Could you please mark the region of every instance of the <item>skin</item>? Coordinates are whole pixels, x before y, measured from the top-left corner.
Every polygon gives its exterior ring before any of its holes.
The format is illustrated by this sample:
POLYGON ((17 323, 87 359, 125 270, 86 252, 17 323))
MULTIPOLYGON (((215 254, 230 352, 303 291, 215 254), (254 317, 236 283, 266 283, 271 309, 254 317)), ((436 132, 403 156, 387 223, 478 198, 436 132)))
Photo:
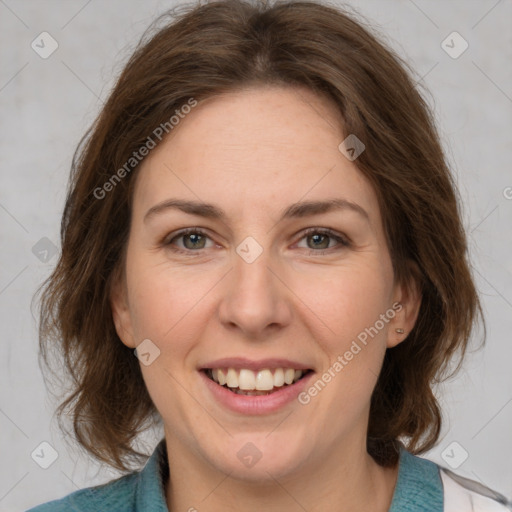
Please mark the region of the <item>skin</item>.
POLYGON ((386 349, 404 341, 416 321, 421 298, 414 282, 401 285, 395 281, 376 195, 360 171, 337 148, 346 135, 330 101, 303 88, 253 87, 211 98, 199 104, 144 161, 137 177, 124 276, 114 289, 111 300, 114 321, 121 340, 131 349, 149 338, 161 352, 151 365, 140 365, 147 388, 163 420, 171 475, 166 485, 166 500, 171 511, 196 509, 200 511, 388 511, 399 468, 380 468, 365 449, 370 400, 386 349), (201 363, 223 357, 284 357, 306 363, 320 375, 350 348, 352 341, 398 301, 403 307, 307 406, 295 400, 275 413, 250 417, 228 411, 212 398, 197 370, 201 363), (348 209, 279 221, 281 211, 294 202, 342 198, 362 206, 369 220, 348 209), (213 203, 227 212, 225 222, 169 209, 143 220, 148 209, 172 197, 213 203), (253 263, 247 263, 235 250, 248 235, 254 238, 264 251, 253 263), (262 458, 250 468, 241 463, 236 454, 249 441, 262 453, 262 458), (351 241, 348 247, 333 239, 303 234, 305 228, 330 228, 351 241), (189 236, 174 238, 178 229, 199 227, 207 231, 206 241, 189 236), (187 254, 174 253, 171 248, 182 248, 187 254))

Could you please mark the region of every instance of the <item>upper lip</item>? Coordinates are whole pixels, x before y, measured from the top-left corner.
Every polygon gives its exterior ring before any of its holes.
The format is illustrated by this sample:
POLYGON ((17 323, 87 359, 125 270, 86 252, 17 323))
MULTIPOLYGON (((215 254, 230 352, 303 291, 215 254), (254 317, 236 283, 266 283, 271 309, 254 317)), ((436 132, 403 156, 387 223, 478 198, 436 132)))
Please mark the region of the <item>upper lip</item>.
POLYGON ((298 370, 307 370, 312 369, 310 365, 282 358, 269 358, 257 360, 252 360, 241 357, 232 357, 230 358, 224 358, 211 361, 205 363, 200 366, 200 370, 220 368, 247 369, 255 371, 264 369, 287 368, 292 368, 298 370))

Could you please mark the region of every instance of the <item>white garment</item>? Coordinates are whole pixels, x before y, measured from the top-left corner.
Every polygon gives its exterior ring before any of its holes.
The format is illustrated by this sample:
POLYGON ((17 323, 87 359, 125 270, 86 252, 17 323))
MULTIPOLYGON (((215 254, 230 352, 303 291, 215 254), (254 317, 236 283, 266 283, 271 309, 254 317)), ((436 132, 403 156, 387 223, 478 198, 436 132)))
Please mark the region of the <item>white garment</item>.
POLYGON ((460 476, 445 468, 440 467, 440 473, 444 491, 444 512, 508 512, 512 511, 512 502, 507 500, 507 498, 475 481, 460 476))

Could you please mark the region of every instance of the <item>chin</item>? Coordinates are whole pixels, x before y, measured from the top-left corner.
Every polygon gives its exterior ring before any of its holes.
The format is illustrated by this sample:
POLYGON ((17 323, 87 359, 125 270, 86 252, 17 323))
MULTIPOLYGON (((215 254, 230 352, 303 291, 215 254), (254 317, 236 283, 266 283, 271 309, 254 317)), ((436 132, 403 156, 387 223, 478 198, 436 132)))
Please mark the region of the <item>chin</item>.
MULTIPOLYGON (((284 432, 282 436, 262 432, 235 436, 226 440, 226 445, 216 453, 211 455, 211 461, 214 466, 232 478, 247 482, 262 482, 267 481, 275 484, 275 479, 279 479, 290 475, 297 471, 303 466, 305 459, 303 444, 291 439, 284 432)), ((221 446, 220 442, 215 446, 221 446)))

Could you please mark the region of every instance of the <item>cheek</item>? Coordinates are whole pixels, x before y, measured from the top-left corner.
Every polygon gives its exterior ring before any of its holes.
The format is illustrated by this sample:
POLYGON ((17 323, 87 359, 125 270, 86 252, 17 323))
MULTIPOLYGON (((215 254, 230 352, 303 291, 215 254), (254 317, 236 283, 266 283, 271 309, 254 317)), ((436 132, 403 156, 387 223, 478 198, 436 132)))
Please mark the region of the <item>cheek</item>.
MULTIPOLYGON (((364 265, 353 265, 341 268, 327 269, 324 276, 317 274, 303 274, 297 277, 294 289, 310 310, 308 315, 312 322, 319 326, 322 337, 328 346, 330 353, 340 351, 361 333, 375 324, 379 319, 381 314, 385 314, 391 306, 393 286, 391 273, 385 265, 370 262, 364 265)), ((383 338, 386 331, 386 324, 383 328, 379 323, 383 338)))
MULTIPOLYGON (((326 437, 339 435, 339 425, 352 425, 366 414, 382 363, 386 348, 388 322, 393 318, 392 303, 392 278, 384 266, 376 264, 340 269, 330 274, 330 278, 319 282, 324 286, 318 287, 319 281, 310 280, 309 286, 302 288, 302 295, 311 298, 307 302, 312 311, 307 314, 310 321, 309 329, 313 331, 312 324, 316 326, 315 339, 326 356, 321 372, 303 396, 304 403, 309 401, 315 416, 321 423, 326 415, 333 421, 328 427, 322 424, 326 437)), ((308 285, 308 279, 302 282, 308 285)))
POLYGON ((165 262, 150 266, 134 258, 129 269, 128 291, 130 298, 130 313, 132 320, 132 327, 136 336, 140 340, 148 338, 153 341, 162 349, 172 341, 173 353, 188 344, 188 340, 194 336, 195 331, 203 325, 198 318, 204 308, 203 301, 216 282, 212 273, 206 273, 202 276, 198 276, 191 268, 170 268, 165 262))
POLYGON ((201 300, 213 285, 205 282, 183 269, 172 269, 166 264, 148 265, 145 261, 133 259, 130 266, 131 276, 128 283, 129 289, 132 326, 139 343, 145 339, 150 339, 160 350, 158 357, 149 366, 141 365, 141 370, 149 393, 157 409, 164 418, 167 424, 172 424, 172 417, 188 418, 195 410, 190 403, 190 396, 182 387, 178 378, 188 366, 189 354, 200 337, 200 332, 204 325, 204 307, 205 301, 201 300))

